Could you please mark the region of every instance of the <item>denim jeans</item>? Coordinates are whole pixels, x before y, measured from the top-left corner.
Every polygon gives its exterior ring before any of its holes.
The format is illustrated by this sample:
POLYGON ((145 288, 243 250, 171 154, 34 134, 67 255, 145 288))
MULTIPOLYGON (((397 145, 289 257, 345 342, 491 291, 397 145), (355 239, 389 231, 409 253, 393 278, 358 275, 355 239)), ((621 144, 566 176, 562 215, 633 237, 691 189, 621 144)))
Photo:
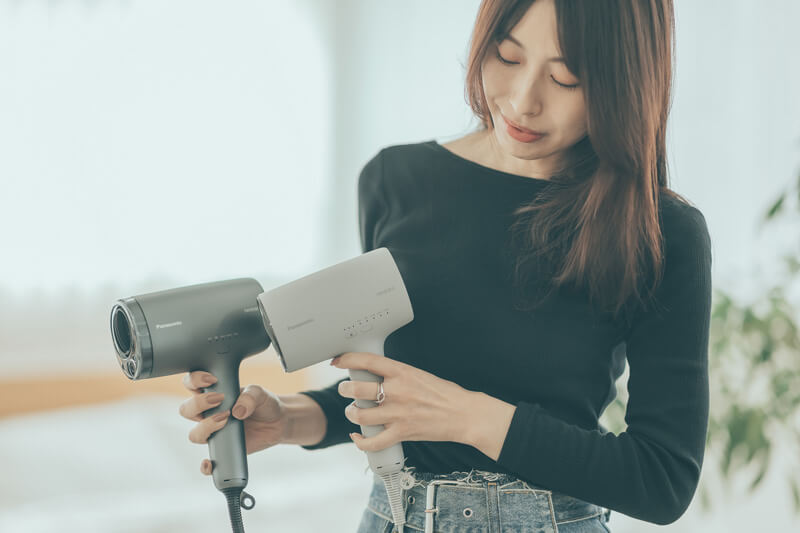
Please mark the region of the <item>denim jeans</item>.
MULTIPOLYGON (((608 523, 610 511, 596 505, 525 482, 509 475, 475 470, 442 474, 414 472, 412 468, 404 468, 406 481, 403 492, 406 521, 403 532, 454 533, 610 533, 608 523), (433 505, 426 514, 426 499, 432 490, 433 505), (426 520, 430 521, 426 531, 426 520)), ((356 533, 396 533, 383 479, 373 473, 373 487, 356 533)))

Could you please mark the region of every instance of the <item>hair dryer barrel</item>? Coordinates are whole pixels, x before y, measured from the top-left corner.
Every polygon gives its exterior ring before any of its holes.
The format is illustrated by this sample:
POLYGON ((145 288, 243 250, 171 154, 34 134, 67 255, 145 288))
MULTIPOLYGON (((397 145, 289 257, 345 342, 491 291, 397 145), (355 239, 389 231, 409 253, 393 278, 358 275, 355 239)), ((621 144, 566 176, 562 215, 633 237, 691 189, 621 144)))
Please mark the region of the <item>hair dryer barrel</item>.
POLYGON ((257 280, 250 278, 242 278, 183 287, 149 293, 118 300, 111 310, 111 332, 119 363, 127 377, 133 380, 164 376, 199 369, 208 369, 209 359, 220 359, 226 356, 242 358, 265 350, 271 342, 264 329, 256 298, 263 290, 257 280))
POLYGON ((345 352, 368 350, 383 355, 383 344, 387 336, 413 320, 413 308, 400 272, 389 250, 382 247, 324 269, 258 295, 257 299, 264 325, 285 371, 290 372, 307 367, 345 352))

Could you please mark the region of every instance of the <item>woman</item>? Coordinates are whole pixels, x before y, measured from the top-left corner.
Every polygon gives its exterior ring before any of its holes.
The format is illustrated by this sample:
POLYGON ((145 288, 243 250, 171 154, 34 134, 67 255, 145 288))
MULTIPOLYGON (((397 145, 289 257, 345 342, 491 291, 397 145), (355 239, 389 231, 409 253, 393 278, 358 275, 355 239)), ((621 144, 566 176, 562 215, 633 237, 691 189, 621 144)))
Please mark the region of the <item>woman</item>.
MULTIPOLYGON (((327 388, 279 397, 253 384, 243 390, 233 414, 245 420, 248 453, 279 443, 294 443, 312 451, 352 440, 359 449, 372 452, 402 441, 405 454, 406 530, 424 530, 426 519, 438 531, 606 531, 610 509, 654 524, 671 524, 686 511, 699 481, 708 421, 707 356, 711 298, 711 243, 703 214, 667 187, 665 136, 670 97, 674 19, 672 0, 483 0, 472 36, 467 75, 467 98, 482 128, 445 146, 433 141, 384 148, 366 164, 358 180, 362 250, 389 247, 405 280, 415 313, 415 320, 386 339, 385 355, 346 352, 336 359, 339 369, 364 368, 384 378, 382 384, 341 380, 327 388), (598 424, 598 418, 613 399, 626 359, 630 369, 625 431, 615 436, 598 424), (360 436, 360 425, 384 424, 386 430, 371 438, 360 436), (378 407, 359 410, 352 401, 384 398, 378 407), (429 489, 435 503, 425 504, 429 489)), ((226 421, 203 420, 201 413, 219 403, 200 391, 203 372, 188 374, 184 382, 196 395, 181 406, 181 414, 199 422, 189 437, 201 444, 226 421)), ((395 529, 382 481, 377 477, 358 531, 362 533, 395 529)))

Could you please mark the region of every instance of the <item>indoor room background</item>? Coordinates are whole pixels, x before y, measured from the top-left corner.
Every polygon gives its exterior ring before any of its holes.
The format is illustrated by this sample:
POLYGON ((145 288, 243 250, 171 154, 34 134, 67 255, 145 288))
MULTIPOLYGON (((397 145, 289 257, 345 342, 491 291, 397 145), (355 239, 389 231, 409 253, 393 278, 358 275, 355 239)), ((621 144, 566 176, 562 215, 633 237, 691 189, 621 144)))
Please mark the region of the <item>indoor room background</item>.
MULTIPOLYGON (((178 375, 132 383, 119 371, 109 331, 109 311, 116 298, 209 281, 253 276, 267 289, 360 254, 356 184, 362 167, 385 146, 438 139, 441 143, 463 136, 478 125, 463 97, 467 47, 480 0, 240 0, 233 2, 202 0, 0 0, 0 532, 207 533, 230 530, 224 499, 198 469, 209 448, 187 440, 194 423, 179 416, 178 405, 189 396, 178 375)), ((676 64, 667 141, 671 186, 704 213, 712 240, 715 319, 710 353, 721 366, 711 366, 713 429, 698 493, 684 517, 663 528, 612 512, 610 526, 617 533, 663 530, 678 533, 800 529, 800 494, 789 478, 800 479, 800 350, 796 341, 800 302, 795 266, 800 252, 800 39, 796 32, 800 3, 795 0, 676 0, 676 64), (781 418, 763 414, 779 401, 788 406, 781 418), (750 366, 767 359, 759 341, 769 344, 772 366, 750 366), (723 374, 741 392, 738 397, 721 385, 723 374), (784 316, 774 312, 776 298, 786 303, 784 316)), ((258 503, 243 514, 246 531, 354 532, 373 482, 364 453, 350 443, 314 451, 282 445, 249 456, 249 491, 258 503)), ((326 386, 347 373, 324 364, 285 374, 272 347, 242 364, 242 384, 257 383, 280 394, 326 386)), ((619 432, 627 371, 617 384, 620 404, 600 421, 619 432)))

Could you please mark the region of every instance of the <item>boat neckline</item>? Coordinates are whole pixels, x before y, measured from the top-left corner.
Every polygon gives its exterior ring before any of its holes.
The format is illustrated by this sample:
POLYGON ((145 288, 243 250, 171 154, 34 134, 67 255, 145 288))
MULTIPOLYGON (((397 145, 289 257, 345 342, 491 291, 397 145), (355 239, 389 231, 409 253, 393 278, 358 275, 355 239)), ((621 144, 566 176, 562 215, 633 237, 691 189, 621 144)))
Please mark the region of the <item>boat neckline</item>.
POLYGON ((425 143, 440 151, 450 155, 449 156, 474 168, 477 168, 485 172, 489 172, 495 174, 505 176, 519 180, 523 180, 541 185, 551 183, 551 180, 530 177, 511 173, 495 169, 465 158, 453 152, 441 144, 435 138, 425 143))

